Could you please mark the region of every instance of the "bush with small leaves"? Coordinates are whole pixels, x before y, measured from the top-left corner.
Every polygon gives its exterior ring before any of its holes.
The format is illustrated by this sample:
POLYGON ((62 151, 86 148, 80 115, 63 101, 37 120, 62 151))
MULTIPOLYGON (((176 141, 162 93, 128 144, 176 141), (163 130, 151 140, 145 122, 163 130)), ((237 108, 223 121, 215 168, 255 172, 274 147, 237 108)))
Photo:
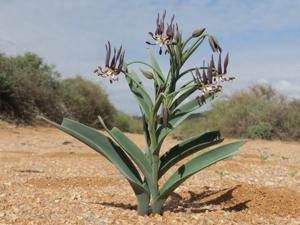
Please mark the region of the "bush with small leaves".
POLYGON ((247 130, 249 137, 253 139, 258 138, 266 139, 270 139, 272 135, 272 128, 271 124, 270 124, 266 122, 259 122, 259 123, 255 125, 249 126, 247 130))

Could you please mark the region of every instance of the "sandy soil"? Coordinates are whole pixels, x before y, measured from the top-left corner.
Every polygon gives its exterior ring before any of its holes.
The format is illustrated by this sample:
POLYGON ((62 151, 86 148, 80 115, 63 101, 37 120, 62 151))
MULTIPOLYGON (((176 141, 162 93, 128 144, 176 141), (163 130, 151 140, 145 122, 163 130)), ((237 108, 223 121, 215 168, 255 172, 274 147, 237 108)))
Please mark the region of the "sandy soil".
MULTIPOLYGON (((135 210, 136 205, 134 196, 126 180, 120 175, 116 169, 101 156, 71 137, 53 128, 37 127, 16 127, 0 121, 0 224, 158 224, 288 224, 300 224, 300 144, 291 142, 269 141, 248 141, 242 148, 241 155, 221 162, 195 175, 186 181, 169 199, 164 207, 164 216, 138 216, 135 210)), ((143 146, 143 137, 139 135, 128 134, 138 145, 143 146)), ((169 147, 177 142, 168 138, 165 147, 169 147)))

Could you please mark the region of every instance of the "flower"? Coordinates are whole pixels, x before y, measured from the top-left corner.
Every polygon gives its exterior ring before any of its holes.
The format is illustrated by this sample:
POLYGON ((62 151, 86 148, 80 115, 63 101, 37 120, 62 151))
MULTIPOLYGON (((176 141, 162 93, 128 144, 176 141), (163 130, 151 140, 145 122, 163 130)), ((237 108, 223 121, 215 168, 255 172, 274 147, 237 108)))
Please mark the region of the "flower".
POLYGON ((208 39, 210 45, 213 52, 217 52, 221 53, 222 51, 222 49, 219 44, 216 38, 217 37, 215 37, 211 35, 210 35, 208 39))
POLYGON ((203 63, 202 71, 202 75, 200 69, 201 68, 195 68, 195 75, 192 71, 192 73, 196 87, 202 92, 202 95, 207 94, 205 93, 212 94, 218 92, 222 90, 222 85, 219 83, 223 82, 228 81, 235 79, 235 77, 228 77, 226 76, 229 59, 229 55, 227 52, 227 54, 224 61, 224 69, 223 71, 221 59, 221 54, 219 54, 218 67, 216 70, 213 55, 210 62, 210 64, 209 62, 206 68, 205 64, 205 60, 203 63))
POLYGON ((108 42, 105 46, 106 48, 105 67, 103 68, 100 66, 99 66, 93 71, 99 76, 101 76, 105 78, 108 77, 110 77, 110 83, 112 83, 114 81, 118 80, 118 77, 117 77, 122 71, 124 60, 125 51, 123 50, 121 45, 117 52, 117 50, 118 49, 114 48, 113 56, 111 60, 110 61, 111 55, 111 45, 109 41, 108 42))
POLYGON ((218 67, 217 73, 215 77, 216 82, 222 82, 229 81, 235 79, 235 77, 229 77, 225 76, 227 73, 227 69, 229 61, 229 53, 227 53, 227 54, 224 61, 224 70, 222 70, 222 63, 221 54, 219 54, 218 67))
POLYGON ((165 33, 164 34, 165 28, 165 22, 166 10, 165 10, 161 18, 160 17, 159 12, 158 14, 156 22, 156 30, 154 34, 152 33, 154 32, 148 32, 155 42, 156 43, 153 43, 146 41, 147 44, 152 45, 159 45, 160 47, 159 54, 161 55, 163 50, 162 49, 163 46, 167 44, 171 44, 174 34, 174 27, 173 23, 175 15, 172 16, 170 24, 167 24, 167 28, 165 33))

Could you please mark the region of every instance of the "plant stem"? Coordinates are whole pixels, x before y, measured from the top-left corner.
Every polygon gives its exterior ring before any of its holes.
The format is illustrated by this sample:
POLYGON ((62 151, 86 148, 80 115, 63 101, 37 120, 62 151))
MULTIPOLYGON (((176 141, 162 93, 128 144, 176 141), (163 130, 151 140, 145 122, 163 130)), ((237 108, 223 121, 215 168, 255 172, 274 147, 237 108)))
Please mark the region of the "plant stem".
POLYGON ((162 207, 165 201, 164 199, 157 199, 159 200, 154 200, 154 201, 151 206, 152 210, 152 214, 162 214, 162 207))
POLYGON ((144 215, 148 214, 149 210, 149 207, 150 197, 149 193, 145 192, 143 193, 142 193, 138 195, 136 195, 137 201, 137 210, 139 215, 144 215))

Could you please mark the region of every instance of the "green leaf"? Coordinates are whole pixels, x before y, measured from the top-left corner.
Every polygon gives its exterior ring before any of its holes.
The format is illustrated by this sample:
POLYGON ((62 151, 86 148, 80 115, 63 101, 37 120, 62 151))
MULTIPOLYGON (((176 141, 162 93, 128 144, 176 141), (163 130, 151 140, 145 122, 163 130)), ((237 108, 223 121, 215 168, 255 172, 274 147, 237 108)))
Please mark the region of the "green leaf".
POLYGON ((179 68, 181 67, 183 63, 182 60, 182 51, 180 47, 176 45, 175 49, 174 49, 176 61, 179 68))
POLYGON ((191 176, 203 169, 219 161, 232 156, 236 155, 240 146, 245 142, 243 141, 238 141, 232 143, 226 144, 204 153, 194 158, 182 166, 172 175, 169 178, 160 190, 160 194, 159 199, 166 199, 169 195, 171 193, 181 184, 187 179, 191 176))
POLYGON ((197 152, 208 147, 219 143, 223 141, 223 139, 220 139, 221 135, 219 131, 211 131, 213 132, 209 132, 202 134, 196 136, 188 139, 174 146, 168 151, 160 157, 159 174, 158 176, 159 178, 163 176, 167 170, 177 163, 181 160, 192 154, 197 152))
POLYGON ((202 43, 205 39, 206 35, 203 35, 199 37, 190 48, 185 51, 183 55, 183 64, 193 53, 202 43))
POLYGON ((147 178, 147 179, 151 181, 151 166, 147 160, 141 149, 134 143, 125 135, 117 128, 115 126, 111 131, 111 133, 116 141, 132 159, 140 169, 147 178))
POLYGON ((62 125, 57 124, 49 120, 42 118, 59 129, 67 133, 82 142, 86 144, 94 150, 101 154, 115 165, 118 170, 126 177, 133 189, 136 194, 138 194, 149 191, 143 186, 142 180, 136 168, 127 155, 123 152, 121 148, 115 144, 112 140, 94 129, 69 119, 64 119, 62 125))
POLYGON ((187 97, 194 93, 197 89, 196 87, 193 87, 189 89, 183 93, 178 96, 173 102, 170 107, 170 111, 172 111, 176 108, 186 99, 187 99, 187 97))
POLYGON ((144 88, 141 81, 139 80, 134 71, 133 71, 129 73, 126 73, 125 77, 126 77, 128 84, 132 92, 135 96, 139 103, 141 109, 147 120, 150 118, 150 115, 153 104, 152 100, 144 88))
POLYGON ((212 94, 211 96, 207 96, 206 99, 204 99, 196 98, 184 104, 182 104, 178 107, 173 110, 170 114, 170 118, 168 123, 168 127, 163 127, 162 123, 158 128, 156 134, 158 138, 158 143, 161 143, 168 134, 182 122, 190 116, 191 112, 199 108, 206 103, 206 100, 214 98, 212 94))
POLYGON ((141 149, 125 135, 124 135, 122 131, 115 127, 111 130, 106 126, 101 116, 97 116, 100 122, 103 127, 109 134, 113 139, 131 158, 147 178, 148 180, 152 181, 151 176, 151 166, 147 160, 141 149))
POLYGON ((164 84, 165 82, 164 76, 160 67, 153 53, 150 49, 147 49, 149 57, 150 57, 151 63, 151 64, 155 70, 152 71, 156 74, 160 81, 160 83, 164 84))

